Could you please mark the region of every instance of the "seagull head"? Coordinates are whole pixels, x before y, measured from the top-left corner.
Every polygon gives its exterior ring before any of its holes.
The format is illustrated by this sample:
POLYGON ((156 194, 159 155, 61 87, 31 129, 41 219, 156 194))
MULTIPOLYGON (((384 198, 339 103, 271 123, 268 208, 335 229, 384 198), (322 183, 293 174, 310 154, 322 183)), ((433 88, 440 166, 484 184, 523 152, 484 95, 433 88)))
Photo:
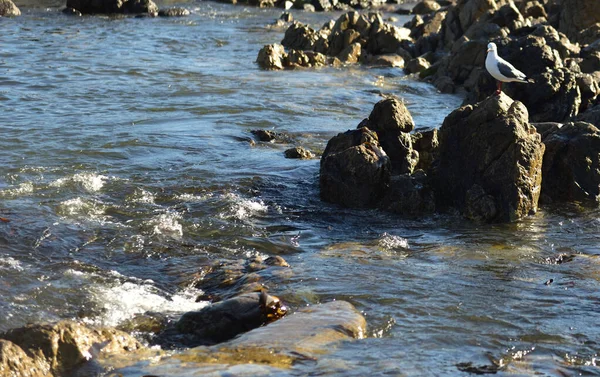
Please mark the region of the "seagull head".
POLYGON ((487 51, 485 52, 497 51, 497 49, 496 44, 492 42, 487 45, 487 51))

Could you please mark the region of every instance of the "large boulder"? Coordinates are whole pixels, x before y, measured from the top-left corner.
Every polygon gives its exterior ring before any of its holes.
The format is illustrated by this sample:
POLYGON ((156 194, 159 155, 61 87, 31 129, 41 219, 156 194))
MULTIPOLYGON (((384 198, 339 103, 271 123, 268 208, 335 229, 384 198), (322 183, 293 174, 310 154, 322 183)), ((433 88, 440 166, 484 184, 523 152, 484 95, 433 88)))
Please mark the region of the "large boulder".
POLYGON ((555 201, 581 201, 585 200, 600 201, 600 130, 591 124, 583 122, 566 123, 560 127, 553 128, 553 132, 549 133, 543 140, 546 147, 543 163, 543 183, 542 192, 543 198, 555 201))
POLYGON ((270 44, 266 45, 259 51, 256 62, 261 68, 269 70, 279 70, 283 69, 286 64, 287 54, 283 46, 279 44, 270 44))
POLYGON ((528 112, 523 104, 502 94, 487 99, 475 105, 467 105, 456 110, 446 117, 439 131, 439 147, 433 179, 437 200, 443 206, 452 206, 457 208, 468 218, 485 221, 514 221, 536 211, 541 188, 543 148, 540 136, 528 122, 528 112))
POLYGON ((12 17, 21 15, 21 13, 18 7, 10 0, 0 0, 0 17, 12 17))
POLYGON ((19 346, 9 341, 0 339, 0 376, 21 377, 37 377, 48 376, 49 372, 47 364, 38 360, 37 361, 28 356, 19 346))
POLYGON ((322 199, 326 201, 340 204, 349 207, 374 207, 384 195, 389 183, 391 172, 390 159, 381 147, 376 133, 364 127, 338 134, 329 141, 321 159, 320 168, 320 194, 322 199))
MULTIPOLYGON (((140 343, 128 334, 112 328, 91 328, 79 323, 70 321, 62 321, 54 324, 36 324, 10 330, 0 335, 0 339, 8 341, 23 350, 30 360, 24 359, 22 354, 12 345, 3 342, 2 353, 7 352, 17 358, 7 365, 11 368, 18 368, 14 371, 9 369, 5 375, 24 375, 17 372, 21 365, 35 365, 37 371, 41 371, 42 375, 48 375, 63 376, 76 367, 91 359, 97 353, 111 354, 137 350, 142 347, 140 343)), ((38 375, 32 372, 32 376, 38 375)))
POLYGON ((158 14, 158 6, 151 0, 128 0, 124 1, 120 0, 67 0, 66 8, 72 8, 84 14, 100 14, 123 13, 143 13, 158 14))
POLYGON ((576 41, 581 31, 595 24, 600 22, 600 13, 597 0, 561 0, 561 6, 559 26, 559 30, 563 32, 571 39, 576 41))

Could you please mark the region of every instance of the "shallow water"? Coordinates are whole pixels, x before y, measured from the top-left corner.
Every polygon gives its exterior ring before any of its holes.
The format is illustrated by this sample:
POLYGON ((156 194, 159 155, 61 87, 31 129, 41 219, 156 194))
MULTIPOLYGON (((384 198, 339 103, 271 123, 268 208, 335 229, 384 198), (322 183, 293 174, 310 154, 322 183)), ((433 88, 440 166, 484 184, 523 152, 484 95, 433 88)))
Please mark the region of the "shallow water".
MULTIPOLYGON (((11 221, 0 224, 0 331, 42 320, 81 318, 93 324, 119 325, 136 314, 152 310, 176 315, 204 306, 188 283, 200 264, 215 258, 236 259, 254 255, 283 255, 292 267, 293 277, 272 292, 295 306, 335 300, 350 300, 368 319, 368 339, 341 344, 332 354, 289 371, 293 375, 460 375, 457 364, 490 365, 492 361, 504 365, 499 374, 530 375, 599 374, 596 364, 600 331, 598 324, 600 264, 598 242, 599 210, 573 206, 544 209, 515 225, 475 225, 448 214, 414 221, 376 211, 348 210, 318 200, 318 160, 285 160, 283 150, 298 144, 320 153, 334 134, 356 127, 385 92, 403 97, 419 128, 436 127, 462 100, 459 96, 439 94, 430 86, 405 76, 401 70, 353 67, 277 72, 260 71, 254 62, 261 45, 281 41, 284 30, 270 27, 282 10, 232 6, 209 2, 180 3, 194 12, 191 17, 150 19, 62 16, 56 6, 21 8, 23 17, 0 20, 0 216, 11 221), (268 129, 292 135, 293 144, 252 143, 252 129, 268 129), (573 260, 558 264, 552 259, 560 254, 576 255, 573 260)), ((296 19, 317 27, 340 14, 293 13, 296 19)), ((399 16, 398 26, 408 20, 399 16)))

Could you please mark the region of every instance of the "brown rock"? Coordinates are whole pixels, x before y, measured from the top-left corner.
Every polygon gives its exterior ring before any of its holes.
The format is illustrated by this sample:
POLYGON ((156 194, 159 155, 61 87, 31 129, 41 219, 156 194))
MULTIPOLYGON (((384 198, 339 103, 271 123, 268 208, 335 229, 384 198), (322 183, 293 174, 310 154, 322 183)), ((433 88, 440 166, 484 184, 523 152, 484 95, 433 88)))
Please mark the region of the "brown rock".
POLYGON ((600 22, 600 13, 598 10, 598 0, 562 0, 561 6, 559 26, 559 30, 567 35, 572 40, 577 41, 580 31, 600 22))
POLYGON ((432 0, 423 0, 416 4, 413 8, 411 12, 411 13, 420 15, 423 14, 427 14, 432 13, 440 9, 441 7, 438 3, 432 0))
POLYGON ((523 104, 503 95, 493 96, 473 106, 469 105, 460 108, 448 115, 439 131, 439 146, 437 162, 434 177, 436 196, 441 205, 457 207, 465 216, 486 221, 514 221, 536 211, 541 188, 541 174, 544 146, 534 127, 529 124, 527 110, 523 104), (481 210, 490 207, 488 195, 494 198, 494 210, 481 210))
POLYGON ((22 14, 21 13, 18 7, 10 0, 0 0, 0 16, 3 17, 10 17, 19 16, 22 14))
POLYGON ((258 56, 256 61, 259 66, 264 69, 271 70, 279 70, 284 69, 284 63, 287 58, 287 55, 283 46, 279 44, 269 44, 271 45, 266 45, 259 51, 258 56))

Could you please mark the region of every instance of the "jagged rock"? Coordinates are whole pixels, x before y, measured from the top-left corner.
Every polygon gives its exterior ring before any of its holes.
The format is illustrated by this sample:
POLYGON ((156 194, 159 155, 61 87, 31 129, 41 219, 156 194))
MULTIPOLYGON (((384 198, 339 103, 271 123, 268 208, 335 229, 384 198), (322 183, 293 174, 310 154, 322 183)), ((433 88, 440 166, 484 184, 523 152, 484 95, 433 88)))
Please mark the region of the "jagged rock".
POLYGON ((464 106, 454 111, 446 117, 438 133, 439 147, 433 178, 437 201, 443 206, 452 206, 457 208, 466 216, 472 216, 477 219, 487 221, 514 221, 536 211, 540 192, 542 161, 544 147, 534 127, 529 124, 527 110, 523 104, 502 94, 487 99, 475 105, 464 106), (488 206, 487 194, 494 198, 494 211, 481 211, 488 206))
POLYGON ((378 17, 372 24, 370 32, 370 35, 367 46, 367 50, 372 54, 378 54, 395 53, 400 48, 405 46, 405 41, 409 42, 410 29, 402 29, 390 24, 385 23, 378 17))
POLYGON ((280 318, 286 314, 287 308, 283 306, 277 297, 267 295, 264 291, 259 293, 248 293, 205 307, 199 311, 186 313, 175 323, 173 328, 167 330, 160 336, 162 343, 191 346, 208 345, 224 342, 240 334, 261 326, 267 323, 280 318))
POLYGON ((421 170, 412 175, 405 174, 392 176, 389 189, 381 202, 381 208, 394 213, 411 216, 420 216, 432 214, 435 210, 435 200, 434 193, 429 184, 428 178, 421 170))
POLYGON ((587 46, 581 50, 581 56, 582 60, 580 63, 581 71, 585 73, 592 73, 600 70, 600 40, 596 42, 587 46))
POLYGON ((536 0, 530 0, 528 1, 520 1, 517 5, 521 14, 525 17, 530 17, 536 19, 547 19, 548 16, 543 4, 536 0))
POLYGON ((577 41, 580 31, 600 22, 600 13, 598 10, 598 4, 597 0, 562 0, 560 10, 559 30, 567 35, 572 40, 577 41))
POLYGON ((321 159, 320 168, 320 195, 323 200, 343 205, 349 207, 371 207, 377 204, 386 191, 390 177, 390 159, 380 146, 376 133, 366 128, 361 128, 338 134, 329 141, 321 159))
POLYGON ((389 157, 393 171, 400 173, 412 173, 418 160, 418 154, 412 149, 412 140, 409 133, 414 129, 414 122, 408 110, 402 101, 395 97, 391 97, 380 101, 375 105, 368 119, 367 127, 377 133, 379 141, 383 149, 389 157))
POLYGON ((283 39, 280 44, 289 49, 304 50, 313 50, 319 38, 319 34, 314 30, 308 26, 302 24, 298 22, 293 22, 290 26, 286 31, 283 39))
POLYGON ((158 12, 158 6, 151 0, 130 0, 126 1, 116 0, 67 0, 66 6, 77 10, 84 14, 98 14, 123 13, 142 14, 140 13, 155 14, 158 12))
POLYGON ((420 15, 423 14, 427 14, 432 13, 440 9, 441 7, 438 3, 432 0, 423 0, 421 1, 415 5, 411 11, 411 13, 420 15))
POLYGON ((576 39, 582 45, 587 45, 591 44, 600 39, 600 23, 597 23, 581 31, 576 39))
POLYGON ((287 54, 283 46, 279 44, 269 44, 271 45, 266 45, 259 51, 258 56, 256 61, 259 66, 264 69, 273 70, 279 70, 284 69, 284 63, 287 58, 287 54))
POLYGON ((21 13, 19 9, 12 1, 13 0, 0 0, 0 16, 3 17, 10 17, 19 16, 22 14, 21 13))
POLYGON ((327 64, 327 57, 323 54, 317 52, 311 51, 307 51, 291 50, 287 56, 286 65, 293 68, 298 67, 318 67, 323 66, 327 64))
POLYGON ((187 9, 180 7, 171 7, 173 8, 161 9, 158 12, 158 16, 165 17, 180 17, 189 16, 191 12, 187 9))
POLYGON ((543 163, 543 180, 542 193, 544 199, 548 198, 554 201, 578 201, 585 200, 600 201, 600 130, 591 124, 583 122, 566 123, 560 128, 556 128, 545 137, 543 141, 546 147, 543 163))
MULTIPOLYGON (((38 370, 42 371, 43 375, 51 374, 58 376, 66 375, 70 371, 88 360, 96 353, 110 354, 136 350, 142 347, 140 343, 128 334, 112 328, 90 328, 82 324, 70 321, 62 321, 54 324, 36 324, 10 330, 0 335, 0 339, 4 339, 11 342, 22 349, 32 361, 38 370)), ((5 344, 3 348, 12 352, 19 358, 22 354, 15 352, 15 348, 5 344)), ((23 360, 24 363, 30 365, 29 361, 23 360)))
POLYGON ((312 153, 308 150, 302 147, 296 147, 288 149, 284 152, 286 158, 297 159, 310 159, 314 158, 314 154, 312 153))
POLYGON ((566 68, 560 68, 556 69, 547 69, 544 73, 532 76, 536 84, 524 84, 517 88, 517 85, 509 86, 504 90, 508 95, 515 99, 523 102, 529 110, 532 122, 562 121, 577 115, 581 104, 581 94, 577 82, 577 74, 566 68))

